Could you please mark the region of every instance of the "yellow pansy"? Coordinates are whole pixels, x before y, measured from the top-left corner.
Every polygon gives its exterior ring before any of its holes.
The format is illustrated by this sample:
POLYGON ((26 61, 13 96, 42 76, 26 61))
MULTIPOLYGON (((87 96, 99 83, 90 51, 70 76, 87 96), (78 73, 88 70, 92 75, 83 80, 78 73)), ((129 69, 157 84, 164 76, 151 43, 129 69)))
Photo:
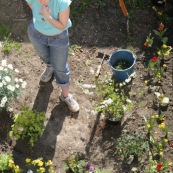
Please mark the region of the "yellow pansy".
POLYGON ((169 56, 170 54, 170 52, 166 52, 165 54, 164 52, 164 56, 169 56))
POLYGON ((11 168, 15 165, 13 164, 15 163, 9 162, 8 166, 11 168))
POLYGON ((154 10, 157 10, 155 6, 152 6, 153 11, 154 10))
POLYGON ((164 142, 167 143, 168 141, 168 139, 164 139, 164 142))
POLYGON ((26 160, 26 163, 28 163, 32 160, 28 158, 26 158, 25 162, 26 160))
POLYGON ((160 125, 159 123, 159 128, 163 129, 164 127, 165 129, 165 123, 161 123, 160 125))
POLYGON ((168 165, 171 166, 173 165, 173 163, 171 162, 169 162, 168 165))
POLYGON ((51 167, 50 166, 49 173, 54 173, 55 172, 53 168, 51 167))
POLYGON ((160 55, 161 55, 161 51, 158 51, 157 54, 160 55))
POLYGON ((146 125, 148 129, 149 128, 151 127, 149 123, 146 125))
POLYGON ((159 155, 162 156, 163 156, 163 152, 160 152, 159 155))
POLYGON ((52 165, 52 161, 50 160, 49 160, 44 164, 47 166, 52 165))
POLYGON ((38 162, 38 166, 43 166, 44 163, 40 160, 38 162))
POLYGON ((148 84, 148 80, 145 80, 144 83, 147 84, 148 84))
POLYGON ((44 173, 45 172, 45 168, 44 167, 40 167, 39 170, 41 173, 44 173))
POLYGON ((160 116, 157 114, 156 113, 155 118, 158 118, 160 116))
POLYGON ((165 44, 163 44, 162 47, 166 49, 168 46, 165 44))
POLYGON ((163 64, 163 67, 167 67, 167 65, 165 64, 163 64))

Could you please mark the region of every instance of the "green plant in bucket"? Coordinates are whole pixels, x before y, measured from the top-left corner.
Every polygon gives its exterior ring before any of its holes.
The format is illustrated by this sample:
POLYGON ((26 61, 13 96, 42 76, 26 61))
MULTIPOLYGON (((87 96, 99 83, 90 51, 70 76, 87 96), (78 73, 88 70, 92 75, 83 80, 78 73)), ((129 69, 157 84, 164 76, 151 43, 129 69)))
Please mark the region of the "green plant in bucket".
POLYGON ((123 60, 119 60, 115 65, 114 68, 119 70, 123 70, 129 68, 132 64, 128 62, 123 60))

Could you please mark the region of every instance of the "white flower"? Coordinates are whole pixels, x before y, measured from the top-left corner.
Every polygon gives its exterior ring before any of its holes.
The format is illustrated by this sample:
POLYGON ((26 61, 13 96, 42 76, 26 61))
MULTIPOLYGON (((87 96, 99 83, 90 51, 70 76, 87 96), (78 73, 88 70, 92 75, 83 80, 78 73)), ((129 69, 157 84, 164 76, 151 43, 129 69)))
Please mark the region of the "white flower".
POLYGON ((14 86, 17 88, 21 87, 17 84, 14 86))
POLYGON ((5 67, 6 65, 7 67, 7 61, 6 60, 2 60, 1 63, 1 65, 5 67))
POLYGON ((136 72, 133 72, 130 76, 130 77, 135 78, 136 76, 136 72))
POLYGON ((7 100, 7 97, 6 96, 2 98, 1 102, 0 107, 4 107, 7 100))
POLYGON ((3 85, 7 85, 6 81, 2 80, 3 85))
POLYGON ((12 79, 8 76, 4 76, 6 77, 4 79, 8 82, 12 81, 10 80, 12 79))
POLYGON ((14 91, 15 89, 15 87, 11 85, 8 85, 7 88, 8 89, 11 91, 14 91))
POLYGON ((9 70, 7 68, 3 68, 5 69, 3 70, 7 72, 9 70))
POLYGON ((17 73, 19 73, 19 70, 17 69, 13 70, 17 73))
POLYGON ((131 77, 130 77, 126 79, 125 82, 128 83, 131 81, 131 77))
POLYGON ((1 102, 0 107, 4 107, 5 105, 5 104, 1 102))
POLYGON ((7 101, 7 97, 5 95, 2 99, 3 102, 6 102, 7 101))
POLYGON ((27 173, 33 173, 33 171, 32 170, 28 170, 27 173))
POLYGON ((3 71, 4 67, 0 66, 0 71, 3 71))
POLYGON ((124 85, 122 84, 121 82, 119 85, 120 87, 124 85))
POLYGON ((83 84, 82 86, 85 88, 95 88, 97 86, 90 84, 83 84))
POLYGON ((13 111, 13 108, 9 108, 8 111, 11 112, 13 111))
POLYGON ((25 82, 27 81, 23 81, 22 86, 22 88, 26 88, 27 83, 25 82))
POLYGON ((83 92, 87 95, 93 95, 94 93, 89 91, 88 89, 84 89, 83 92))
POLYGON ((1 81, 0 83, 0 87, 3 87, 3 83, 1 81))
POLYGON ((19 127, 18 129, 19 131, 23 131, 25 129, 23 127, 19 127))
POLYGON ((13 79, 16 81, 14 82, 19 82, 19 79, 17 78, 13 79))
POLYGON ((125 105, 123 105, 123 110, 126 111, 126 109, 127 109, 125 105))
POLYGON ((12 70, 13 70, 13 68, 12 64, 8 64, 8 68, 12 70))
POLYGON ((110 97, 108 100, 104 100, 102 103, 102 105, 107 105, 112 103, 113 101, 110 97))
POLYGON ((131 103, 133 102, 129 99, 127 99, 125 100, 129 103, 131 103))
POLYGON ((22 83, 23 81, 24 80, 20 78, 19 81, 20 82, 22 83))

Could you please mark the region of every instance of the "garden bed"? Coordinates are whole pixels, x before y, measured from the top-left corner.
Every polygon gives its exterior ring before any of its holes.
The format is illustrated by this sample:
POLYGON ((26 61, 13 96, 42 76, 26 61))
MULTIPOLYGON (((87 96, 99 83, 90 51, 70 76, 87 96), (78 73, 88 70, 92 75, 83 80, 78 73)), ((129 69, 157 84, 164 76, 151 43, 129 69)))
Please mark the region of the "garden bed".
MULTIPOLYGON (((39 82, 40 76, 45 67, 37 55, 27 37, 26 29, 31 17, 29 9, 23 1, 18 2, 13 0, 10 7, 4 9, 9 9, 11 15, 17 19, 10 23, 7 18, 5 22, 12 28, 16 40, 21 40, 22 47, 20 52, 15 50, 8 55, 4 55, 1 50, 0 59, 5 59, 16 68, 20 71, 20 77, 24 79, 27 83, 26 88, 17 100, 13 104, 13 111, 9 112, 4 110, 0 112, 0 151, 13 154, 15 163, 25 170, 25 158, 35 159, 42 156, 46 160, 52 160, 56 172, 64 173, 64 160, 78 152, 83 154, 83 158, 87 161, 88 164, 100 168, 113 168, 112 173, 120 172, 125 173, 132 172, 132 168, 136 167, 139 172, 143 173, 146 166, 149 165, 148 154, 143 154, 140 165, 135 159, 128 163, 123 160, 115 151, 116 146, 114 139, 118 139, 122 134, 125 129, 132 135, 138 129, 139 132, 148 130, 144 117, 154 116, 158 114, 159 108, 152 103, 156 100, 154 92, 158 91, 158 88, 152 88, 148 82, 151 78, 148 74, 147 68, 148 62, 156 53, 154 46, 149 49, 144 46, 145 39, 153 29, 157 29, 160 22, 153 12, 150 4, 144 9, 138 9, 130 22, 131 26, 129 35, 127 32, 127 22, 121 11, 120 6, 113 1, 106 2, 105 6, 99 6, 97 2, 88 5, 86 10, 81 13, 79 18, 72 16, 73 22, 73 26, 69 31, 71 43, 71 48, 69 54, 69 63, 71 70, 71 91, 80 106, 80 111, 77 113, 71 113, 65 103, 60 102, 58 98, 60 90, 53 80, 45 84, 39 82), (128 49, 134 53, 137 58, 135 68, 136 77, 129 83, 124 88, 130 92, 130 100, 134 101, 134 106, 125 116, 121 124, 114 125, 107 122, 105 116, 95 110, 97 104, 100 100, 97 90, 93 87, 96 83, 95 72, 102 59, 97 56, 100 52, 110 56, 113 52, 120 49, 128 49), (27 140, 18 140, 10 139, 8 135, 13 123, 13 116, 20 112, 22 104, 26 103, 30 109, 46 112, 46 119, 44 123, 46 127, 42 135, 31 150, 27 146, 27 140)), ((159 91, 163 91, 165 95, 169 97, 170 101, 168 108, 164 111, 166 119, 164 122, 170 132, 173 124, 172 114, 173 110, 173 89, 172 85, 173 65, 173 57, 167 63, 167 69, 159 85, 159 91)), ((163 153, 168 162, 173 160, 173 149, 171 146, 173 142, 173 135, 168 133, 168 142, 164 148, 163 153)), ((104 60, 98 80, 106 80, 105 74, 113 75, 107 60, 104 60)), ((166 35, 169 39, 168 43, 173 46, 171 25, 169 21, 165 21, 165 27, 168 28, 166 35)), ((74 3, 72 8, 76 9, 79 4, 74 3)), ((7 0, 1 4, 5 7, 7 0)), ((5 15, 2 9, 0 14, 5 15)), ((173 169, 170 166, 169 170, 173 169)))

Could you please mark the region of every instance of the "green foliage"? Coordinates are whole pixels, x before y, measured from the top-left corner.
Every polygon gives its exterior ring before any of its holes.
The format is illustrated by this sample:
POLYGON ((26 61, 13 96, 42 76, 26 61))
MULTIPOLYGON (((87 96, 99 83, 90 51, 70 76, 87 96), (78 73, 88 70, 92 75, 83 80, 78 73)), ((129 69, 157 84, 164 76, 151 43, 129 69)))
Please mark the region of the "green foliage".
POLYGON ((87 9, 91 2, 91 0, 83 0, 79 2, 80 1, 72 0, 71 10, 71 14, 72 18, 74 17, 78 17, 87 9))
POLYGON ((102 100, 98 104, 96 108, 96 109, 98 112, 102 112, 108 117, 112 119, 117 121, 121 119, 124 115, 125 112, 128 111, 132 104, 131 103, 127 103, 127 96, 126 96, 123 88, 118 85, 120 84, 115 85, 112 79, 107 79, 109 80, 102 81, 101 83, 97 83, 96 86, 97 91, 98 91, 101 98, 99 99, 102 100))
POLYGON ((159 171, 156 169, 157 165, 157 161, 152 159, 152 157, 150 157, 149 162, 149 163, 145 168, 144 173, 156 173, 159 171))
POLYGON ((23 106, 20 114, 16 114, 14 117, 14 124, 10 127, 12 127, 12 129, 9 133, 9 135, 11 138, 14 137, 18 139, 30 138, 29 139, 29 146, 31 146, 32 147, 37 140, 38 138, 43 132, 45 128, 44 124, 45 113, 41 112, 38 112, 34 110, 30 110, 27 106, 23 106))
POLYGON ((7 154, 3 153, 4 154, 0 154, 0 171, 5 171, 6 169, 6 171, 11 169, 9 166, 9 160, 12 160, 12 155, 11 154, 7 154))
POLYGON ((65 160, 64 159, 65 166, 65 170, 67 171, 71 171, 73 173, 83 173, 83 168, 84 160, 83 160, 80 158, 80 154, 78 153, 70 157, 65 160))
POLYGON ((160 9, 155 6, 152 7, 153 10, 156 16, 159 20, 161 22, 169 21, 170 20, 171 22, 171 18, 167 16, 169 15, 166 14, 167 8, 165 8, 167 5, 166 6, 160 9))
POLYGON ((18 165, 15 165, 14 160, 12 154, 3 153, 1 154, 0 155, 0 171, 3 173, 3 172, 6 173, 4 172, 17 173, 21 173, 22 171, 21 167, 20 169, 18 165))
POLYGON ((112 170, 108 169, 100 169, 96 168, 93 173, 112 173, 112 170))
POLYGON ((70 55, 74 55, 78 54, 82 52, 82 47, 78 45, 74 44, 72 45, 71 45, 69 49, 69 53, 70 55))
POLYGON ((16 42, 11 40, 10 37, 9 35, 9 37, 5 37, 5 39, 3 43, 2 44, 2 50, 4 54, 8 54, 12 52, 12 50, 17 49, 15 50, 19 50, 21 47, 21 43, 16 42))
POLYGON ((98 0, 96 3, 96 7, 100 9, 105 7, 106 5, 106 0, 98 0))
POLYGON ((167 28, 165 28, 165 29, 160 31, 156 30, 154 30, 152 31, 156 34, 155 35, 159 37, 160 41, 164 44, 166 44, 168 41, 168 37, 163 37, 164 33, 166 32, 167 28))
POLYGON ((0 23, 0 41, 3 41, 5 37, 8 37, 9 36, 11 32, 8 26, 4 25, 5 24, 0 23))
POLYGON ((8 108, 13 100, 17 99, 17 95, 18 97, 21 92, 21 88, 22 89, 26 87, 26 82, 22 80, 24 79, 18 78, 17 77, 17 73, 19 73, 18 69, 13 69, 15 68, 11 65, 13 64, 7 64, 7 62, 6 60, 2 60, 0 66, 0 109, 4 108, 8 108))
POLYGON ((117 154, 125 160, 127 161, 131 158, 129 157, 137 157, 139 160, 142 155, 149 147, 148 143, 145 138, 146 138, 146 135, 144 133, 136 131, 133 135, 128 133, 128 132, 124 130, 121 136, 115 140, 115 145, 116 149, 115 153, 117 154))
POLYGON ((147 1, 145 0, 124 0, 124 4, 125 3, 129 5, 130 5, 131 8, 135 8, 139 7, 142 8, 146 7, 147 3, 147 1))

